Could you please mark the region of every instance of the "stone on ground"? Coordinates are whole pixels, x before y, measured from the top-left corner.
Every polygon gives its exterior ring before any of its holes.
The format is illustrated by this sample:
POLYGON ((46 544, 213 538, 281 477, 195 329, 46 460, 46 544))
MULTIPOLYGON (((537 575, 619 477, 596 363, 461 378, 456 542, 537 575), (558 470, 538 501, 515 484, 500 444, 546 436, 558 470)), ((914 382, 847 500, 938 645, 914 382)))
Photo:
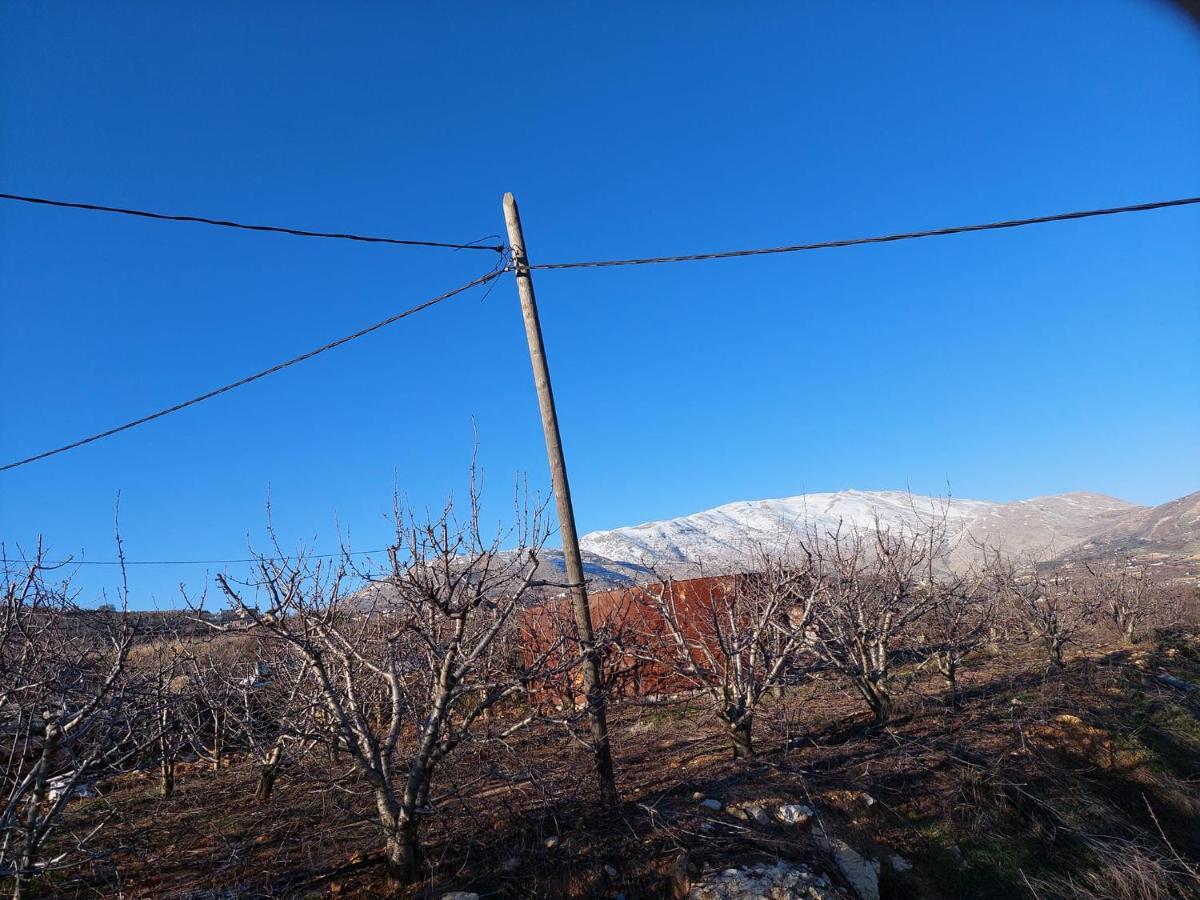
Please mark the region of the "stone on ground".
POLYGON ((792 900, 797 897, 812 900, 845 900, 846 894, 832 885, 826 877, 801 864, 780 860, 773 863, 760 863, 706 874, 693 881, 687 894, 688 900, 792 900))
POLYGON ((878 881, 881 867, 879 861, 865 857, 841 839, 827 834, 822 830, 818 830, 815 836, 817 843, 831 855, 839 870, 861 900, 880 900, 878 881))
POLYGON ((810 806, 803 804, 784 804, 776 809, 775 816, 778 821, 784 824, 795 825, 806 825, 816 813, 810 806))

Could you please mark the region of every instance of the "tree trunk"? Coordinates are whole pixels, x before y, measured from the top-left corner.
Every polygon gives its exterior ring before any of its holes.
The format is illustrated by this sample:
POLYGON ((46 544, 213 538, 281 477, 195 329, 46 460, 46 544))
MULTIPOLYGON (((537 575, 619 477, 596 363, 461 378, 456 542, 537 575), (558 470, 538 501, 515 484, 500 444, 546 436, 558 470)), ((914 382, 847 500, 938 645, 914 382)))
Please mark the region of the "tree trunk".
POLYGON ((747 715, 742 718, 738 723, 729 725, 734 759, 754 759, 756 754, 752 742, 752 717, 747 715))
POLYGON ((1136 626, 1137 622, 1134 617, 1128 617, 1125 621, 1123 631, 1124 639, 1126 644, 1131 646, 1137 644, 1136 626))
POLYGON ((59 748, 62 732, 58 724, 46 722, 43 748, 35 768, 32 795, 28 802, 25 825, 25 840, 15 872, 13 899, 20 900, 24 895, 24 889, 32 880, 40 844, 38 837, 38 816, 42 806, 48 802, 48 783, 51 766, 59 748))
POLYGON ((1055 668, 1064 668, 1063 651, 1065 641, 1057 638, 1049 638, 1048 643, 1049 657, 1051 665, 1055 668))
POLYGON ((877 724, 884 724, 890 719, 892 708, 892 701, 886 690, 882 686, 866 677, 861 677, 856 680, 856 685, 871 711, 877 724))
POLYGON ((165 799, 170 798, 173 794, 175 786, 175 763, 173 759, 165 757, 160 761, 160 796, 165 799))
MULTIPOLYGON (((175 783, 175 766, 174 751, 169 745, 167 730, 169 722, 169 712, 163 704, 159 710, 157 720, 158 733, 157 740, 159 752, 160 772, 160 794, 162 798, 170 798, 173 794, 175 783)), ((160 697, 159 702, 164 703, 160 697)))
POLYGON ((255 803, 264 803, 270 799, 275 781, 283 758, 283 748, 277 745, 273 747, 260 769, 259 778, 255 793, 255 803))
POLYGON ((395 832, 388 836, 385 843, 385 868, 389 879, 397 884, 406 886, 418 883, 422 879, 424 872, 424 862, 417 836, 416 819, 401 823, 395 832))
POLYGON ((986 651, 988 655, 993 657, 1000 656, 1003 651, 1003 645, 1008 639, 1007 630, 1003 631, 994 625, 991 625, 988 630, 989 634, 986 646, 986 651))
POLYGON ((219 713, 214 711, 212 715, 213 723, 213 739, 212 768, 214 772, 219 772, 221 767, 222 755, 222 731, 219 713))
POLYGON ((418 819, 415 813, 415 802, 422 785, 416 782, 416 774, 410 772, 404 795, 409 802, 407 806, 396 798, 392 784, 384 780, 378 781, 375 786, 375 798, 378 821, 384 835, 384 860, 387 877, 396 886, 406 886, 418 883, 424 875, 424 861, 418 839, 418 819))
POLYGON ((959 703, 959 698, 957 690, 957 665, 953 660, 947 659, 939 663, 939 667, 947 686, 947 701, 950 706, 957 707, 959 703))

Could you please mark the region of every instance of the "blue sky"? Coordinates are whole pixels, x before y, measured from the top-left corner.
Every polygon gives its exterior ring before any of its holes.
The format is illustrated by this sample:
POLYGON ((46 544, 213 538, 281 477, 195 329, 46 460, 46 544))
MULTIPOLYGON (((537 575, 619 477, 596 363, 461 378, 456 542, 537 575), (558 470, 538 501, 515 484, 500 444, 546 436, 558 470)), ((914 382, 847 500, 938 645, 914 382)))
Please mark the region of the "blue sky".
MULTIPOLYGON (((464 242, 502 230, 501 193, 518 194, 533 261, 659 254, 813 241, 1200 194, 1200 30, 1164 2, 1073 3, 757 4, 544 4, 536 5, 8 3, 0 14, 0 190, 305 227, 464 242)), ((1195 207, 1003 232, 747 260, 538 274, 537 283, 581 531, 679 515, 733 500, 827 490, 903 488, 1001 500, 1086 489, 1153 504, 1200 488, 1200 210, 1195 207)), ((237 558, 261 535, 268 490, 283 543, 334 549, 339 524, 360 549, 384 545, 393 479, 418 508, 463 488, 475 418, 491 517, 505 518, 517 472, 544 490, 549 482, 515 290, 508 276, 484 300, 478 292, 203 406, 0 477, 0 537, 11 547, 43 536, 55 554, 111 560, 114 503, 120 491, 123 534, 130 559, 237 558)), ((483 273, 488 254, 360 246, 0 203, 0 264, 6 397, 0 440, 6 462, 117 424, 287 358, 483 273)), ((206 569, 166 567, 131 572, 135 602, 173 604, 180 580, 199 589, 206 569)), ((114 579, 95 567, 78 573, 84 601, 114 579)))

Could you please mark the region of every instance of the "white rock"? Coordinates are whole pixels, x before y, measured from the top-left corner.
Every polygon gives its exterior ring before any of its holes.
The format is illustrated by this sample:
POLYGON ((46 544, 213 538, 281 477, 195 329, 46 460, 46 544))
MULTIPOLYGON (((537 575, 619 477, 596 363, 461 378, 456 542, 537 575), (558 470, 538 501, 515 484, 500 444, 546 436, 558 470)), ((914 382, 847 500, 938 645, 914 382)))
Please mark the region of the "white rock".
POLYGON ((879 891, 878 882, 881 867, 879 861, 863 856, 839 838, 830 836, 820 829, 815 836, 817 844, 829 852, 838 868, 861 900, 879 900, 879 891))
POLYGON ((830 887, 828 880, 799 864, 781 860, 771 864, 761 863, 741 868, 730 868, 698 878, 689 885, 688 900, 790 900, 794 898, 809 898, 813 900, 840 900, 846 896, 842 891, 830 887))
POLYGON ((805 824, 815 815, 815 811, 808 805, 800 804, 785 804, 775 809, 775 818, 783 824, 800 825, 805 824))
POLYGON ((720 800, 713 798, 706 798, 700 801, 700 805, 705 808, 714 811, 720 811, 722 807, 722 803, 720 800))
MULTIPOLYGON (((71 781, 75 777, 73 773, 68 773, 47 780, 47 800, 52 803, 57 802, 62 795, 67 792, 71 781)), ((76 798, 88 799, 94 796, 92 786, 86 782, 81 782, 69 789, 68 800, 76 798)))
POLYGON ((913 868, 913 864, 904 857, 898 854, 892 854, 889 859, 892 868, 898 872, 905 872, 909 871, 913 868))
POLYGON ((553 849, 559 846, 561 840, 559 836, 550 836, 545 839, 544 843, 545 849, 553 849))

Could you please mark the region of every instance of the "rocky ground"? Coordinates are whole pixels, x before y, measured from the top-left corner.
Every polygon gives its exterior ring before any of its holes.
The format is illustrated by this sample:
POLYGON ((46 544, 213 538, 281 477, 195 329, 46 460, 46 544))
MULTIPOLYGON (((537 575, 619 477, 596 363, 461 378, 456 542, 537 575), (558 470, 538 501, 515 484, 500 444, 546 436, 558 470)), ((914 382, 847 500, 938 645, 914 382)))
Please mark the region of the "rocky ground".
MULTIPOLYGON (((1048 670, 1035 654, 979 659, 967 673, 961 705, 948 706, 936 681, 914 672, 895 721, 872 728, 855 700, 834 683, 818 681, 788 689, 757 725, 760 759, 735 762, 701 705, 695 701, 614 709, 614 746, 623 796, 621 809, 604 814, 592 803, 586 753, 559 731, 526 731, 505 748, 472 748, 444 776, 427 831, 431 879, 409 897, 540 897, 837 898, 1186 897, 1200 894, 1200 667, 1200 636, 1174 631, 1132 648, 1094 646, 1075 653, 1064 671, 1048 670)), ((70 807, 72 822, 108 822, 92 842, 97 854, 88 866, 61 870, 43 888, 47 895, 210 898, 387 896, 366 801, 340 769, 328 771, 328 788, 286 772, 270 805, 251 804, 255 772, 247 759, 214 773, 197 764, 180 772, 177 796, 161 801, 148 774, 121 776, 70 807)))

